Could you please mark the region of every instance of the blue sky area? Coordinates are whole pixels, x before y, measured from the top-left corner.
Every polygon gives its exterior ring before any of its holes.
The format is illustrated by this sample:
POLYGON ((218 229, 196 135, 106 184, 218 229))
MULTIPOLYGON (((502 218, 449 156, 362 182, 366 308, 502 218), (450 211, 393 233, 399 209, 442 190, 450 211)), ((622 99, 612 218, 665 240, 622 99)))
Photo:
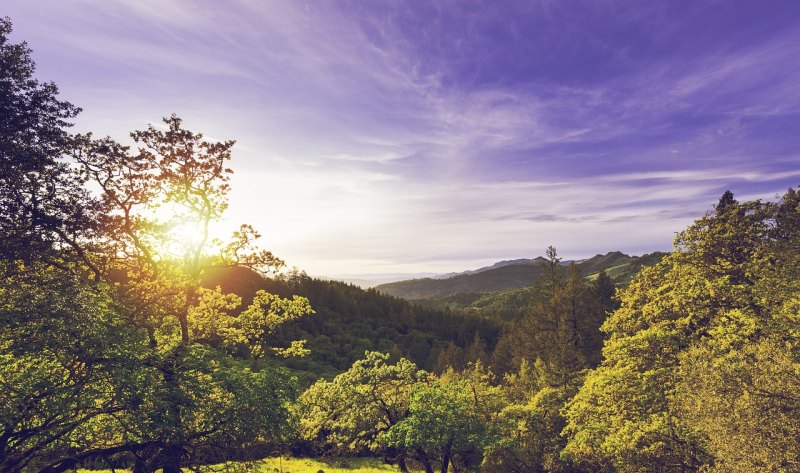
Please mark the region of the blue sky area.
POLYGON ((37 78, 57 82, 64 98, 83 108, 75 129, 120 138, 175 111, 188 127, 215 138, 236 140, 229 226, 248 221, 263 232, 265 246, 308 273, 332 275, 396 272, 459 271, 503 259, 538 256, 552 243, 565 258, 579 258, 616 249, 635 254, 670 248, 674 234, 713 206, 721 193, 730 188, 739 199, 769 198, 800 182, 800 3, 796 1, 401 1, 49 1, 5 0, 0 13, 13 19, 13 41, 27 41, 38 65, 37 78))

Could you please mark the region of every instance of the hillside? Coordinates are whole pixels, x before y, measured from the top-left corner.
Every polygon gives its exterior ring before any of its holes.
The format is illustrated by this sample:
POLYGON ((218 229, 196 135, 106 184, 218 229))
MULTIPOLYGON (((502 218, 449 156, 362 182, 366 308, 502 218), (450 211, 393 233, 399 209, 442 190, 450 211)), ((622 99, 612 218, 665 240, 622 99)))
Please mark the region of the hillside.
POLYGON ((538 257, 533 259, 528 259, 522 258, 511 260, 506 260, 500 261, 489 266, 482 267, 478 269, 459 272, 448 273, 431 277, 434 279, 448 279, 453 277, 466 275, 475 274, 508 266, 537 264, 542 263, 547 261, 542 257, 538 257))
MULTIPOLYGON (((420 278, 378 285, 375 289, 385 294, 410 300, 418 300, 432 298, 439 298, 461 293, 484 294, 530 287, 540 274, 542 257, 531 260, 516 260, 507 264, 499 263, 493 267, 463 273, 444 279, 420 278)), ((585 276, 591 278, 602 270, 606 270, 611 277, 620 284, 627 284, 633 276, 640 271, 643 266, 650 266, 660 260, 666 254, 657 252, 641 256, 631 256, 618 252, 610 252, 604 255, 599 254, 587 259, 575 262, 585 276)))
POLYGON ((316 313, 287 324, 273 335, 275 346, 287 346, 291 340, 305 339, 311 352, 306 357, 285 359, 275 358, 273 362, 291 368, 298 376, 302 384, 306 385, 321 377, 331 377, 343 371, 368 350, 374 350, 391 353, 395 358, 407 357, 425 369, 432 369, 439 355, 451 342, 461 349, 465 349, 477 333, 486 344, 488 349, 493 348, 501 329, 501 321, 416 306, 407 301, 345 283, 318 279, 298 274, 279 279, 265 278, 246 268, 229 268, 206 276, 202 284, 207 287, 220 286, 223 292, 232 292, 242 296, 246 305, 260 288, 285 297, 299 295, 308 298, 316 313))

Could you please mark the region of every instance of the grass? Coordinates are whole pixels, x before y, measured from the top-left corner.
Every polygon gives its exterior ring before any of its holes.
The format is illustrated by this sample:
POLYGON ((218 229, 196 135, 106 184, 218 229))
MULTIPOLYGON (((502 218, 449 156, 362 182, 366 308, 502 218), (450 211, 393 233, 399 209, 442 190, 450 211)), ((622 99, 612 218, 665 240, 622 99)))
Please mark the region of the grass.
MULTIPOLYGON (((396 473, 400 471, 397 467, 384 464, 380 460, 371 458, 358 458, 332 459, 328 462, 315 459, 283 457, 284 458, 269 458, 259 461, 256 469, 258 473, 317 473, 321 471, 325 473, 396 473)), ((111 473, 111 470, 79 470, 79 473, 111 473)), ((214 468, 221 473, 227 471, 219 464, 219 469, 214 468)), ((118 469, 115 473, 126 473, 130 470, 118 469)))
POLYGON ((324 462, 316 459, 298 458, 270 458, 262 461, 262 466, 258 469, 262 473, 317 473, 322 470, 325 473, 385 473, 390 472, 394 473, 400 471, 397 467, 385 464, 376 459, 364 458, 342 459, 336 459, 329 462, 324 462))

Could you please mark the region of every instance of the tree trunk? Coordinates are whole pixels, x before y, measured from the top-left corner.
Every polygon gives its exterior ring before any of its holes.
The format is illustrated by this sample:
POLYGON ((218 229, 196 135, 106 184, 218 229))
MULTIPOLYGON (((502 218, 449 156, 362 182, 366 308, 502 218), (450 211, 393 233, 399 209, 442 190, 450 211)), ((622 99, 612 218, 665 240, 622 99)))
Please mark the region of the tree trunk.
POLYGON ((163 454, 164 459, 163 462, 163 473, 181 473, 181 469, 182 449, 178 446, 171 446, 166 448, 163 454))
POLYGON ((408 469, 406 463, 405 464, 405 459, 403 454, 401 454, 398 458, 398 468, 399 466, 401 472, 404 473, 408 473, 408 469))
POLYGON ((449 466, 450 462, 450 454, 448 451, 444 456, 442 461, 441 472, 442 473, 447 473, 448 471, 449 466))
POLYGON ((453 442, 452 436, 448 441, 444 453, 441 469, 441 473, 447 473, 450 464, 451 456, 451 450, 453 442))
POLYGON ((435 473, 433 468, 428 458, 424 451, 419 447, 416 451, 418 460, 422 463, 426 473, 435 473))
POLYGON ((134 465, 132 473, 151 473, 151 469, 146 460, 142 456, 137 456, 134 465))
POLYGON ((180 473, 183 452, 182 445, 182 407, 179 401, 183 395, 175 372, 183 360, 185 345, 180 345, 175 350, 173 360, 167 360, 169 364, 163 371, 164 380, 167 390, 167 400, 165 423, 169 428, 169 435, 166 440, 166 445, 160 452, 160 463, 163 467, 163 473, 180 473))

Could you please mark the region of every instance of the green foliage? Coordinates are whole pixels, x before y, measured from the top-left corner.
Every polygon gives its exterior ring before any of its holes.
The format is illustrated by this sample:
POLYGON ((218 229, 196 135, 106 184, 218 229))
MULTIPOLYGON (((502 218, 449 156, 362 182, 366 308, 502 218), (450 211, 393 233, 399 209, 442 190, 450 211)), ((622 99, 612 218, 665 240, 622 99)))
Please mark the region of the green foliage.
POLYGON ((79 243, 93 234, 97 203, 85 191, 82 180, 66 160, 76 149, 80 140, 66 130, 80 109, 57 98, 58 90, 54 83, 42 84, 33 77, 35 67, 26 44, 10 44, 11 21, 0 18, 0 182, 0 470, 17 470, 41 465, 37 460, 67 448, 78 427, 103 415, 118 411, 130 396, 130 389, 121 381, 127 378, 139 353, 130 342, 137 335, 120 329, 125 325, 96 279, 90 283, 86 276, 99 272, 79 243))
POLYGON ((502 389, 491 384, 491 377, 479 364, 461 373, 450 371, 437 378, 431 378, 428 382, 416 384, 411 393, 407 417, 390 428, 386 435, 386 443, 396 448, 416 452, 417 458, 429 471, 431 462, 437 462, 445 473, 451 463, 458 468, 478 464, 484 450, 497 441, 499 434, 497 415, 507 402, 502 389))
POLYGON ((704 438, 704 447, 713 457, 713 471, 790 471, 795 469, 800 452, 797 439, 800 434, 800 380, 798 373, 800 358, 794 345, 771 338, 747 344, 736 350, 725 350, 721 353, 706 344, 691 348, 682 355, 678 384, 674 398, 675 413, 704 438))
POLYGON ((408 302, 341 282, 320 280, 300 274, 270 279, 240 269, 234 270, 217 270, 204 277, 204 287, 220 286, 223 293, 237 293, 247 305, 261 289, 285 298, 295 295, 306 297, 317 314, 313 317, 305 317, 285 323, 268 339, 275 347, 290 347, 293 340, 307 340, 306 346, 311 352, 306 356, 271 361, 291 369, 306 387, 320 378, 330 379, 346 370, 367 351, 379 351, 392 354, 395 361, 404 356, 425 370, 434 370, 438 358, 451 342, 460 350, 467 349, 477 334, 485 345, 487 352, 492 350, 501 329, 499 322, 417 307, 408 302))
MULTIPOLYGON (((246 344, 254 360, 269 351, 268 338, 281 324, 312 312, 306 299, 288 299, 258 291, 244 312, 234 313, 241 301, 241 297, 201 287, 203 273, 213 268, 237 266, 267 271, 283 263, 267 251, 258 250, 253 243, 259 236, 250 226, 244 224, 227 245, 216 244, 209 237, 209 225, 221 217, 227 205, 229 171, 226 167, 233 141, 209 142, 200 134, 183 129, 181 120, 174 116, 165 119, 165 130, 151 128, 131 134, 140 147, 135 152, 110 140, 87 141, 77 162, 84 176, 100 189, 99 197, 103 210, 99 225, 102 231, 88 252, 95 258, 102 277, 112 283, 108 295, 118 303, 119 313, 144 335, 140 343, 148 350, 147 379, 140 386, 139 400, 108 420, 106 444, 125 449, 136 456, 136 468, 145 472, 162 466, 166 472, 177 472, 184 461, 200 462, 213 451, 218 458, 252 443, 279 440, 280 427, 288 422, 287 410, 281 406, 289 401, 291 381, 271 370, 264 370, 275 379, 264 379, 264 374, 244 371, 240 363, 228 357, 225 349, 246 344), (187 238, 180 232, 188 226, 197 237, 187 238), (165 217, 152 209, 169 209, 165 217), (218 257, 208 256, 214 248, 220 252, 218 257), (246 422, 253 419, 261 419, 265 424, 246 422), (253 388, 267 388, 264 394, 253 388), (272 402, 262 402, 265 394, 272 402)), ((302 344, 295 343, 281 353, 302 353, 302 344)), ((57 469, 67 468, 76 457, 53 466, 57 469)))
POLYGON ((688 346, 691 327, 699 320, 706 319, 710 314, 699 304, 705 297, 705 286, 688 267, 676 266, 674 254, 655 267, 642 272, 622 295, 622 306, 605 324, 604 329, 612 335, 603 350, 604 360, 600 367, 589 374, 584 385, 570 404, 567 412, 570 441, 565 451, 570 457, 598 468, 607 468, 609 464, 626 471, 643 471, 654 468, 688 468, 700 462, 699 453, 683 424, 670 412, 668 395, 675 382, 675 370, 680 352, 688 346), (681 294, 678 298, 670 297, 677 292, 681 294))
POLYGON ((286 323, 314 313, 307 299, 296 295, 289 300, 262 290, 257 292, 251 305, 238 316, 234 323, 241 340, 252 347, 252 355, 254 359, 264 356, 270 348, 276 353, 283 356, 306 355, 309 351, 304 348, 305 340, 297 341, 292 341, 288 348, 272 348, 269 338, 280 326, 286 323))
POLYGON ((388 364, 389 355, 369 351, 364 359, 356 362, 349 370, 330 381, 318 381, 299 397, 300 434, 327 453, 367 453, 380 454, 406 471, 409 464, 418 463, 429 472, 437 462, 445 472, 450 464, 464 466, 478 464, 484 449, 495 442, 499 434, 496 417, 507 401, 502 389, 491 384, 491 376, 479 364, 464 373, 447 372, 439 378, 418 369, 414 364, 403 358, 395 364, 388 364))
MULTIPOLYGON (((120 412, 137 394, 127 382, 141 373, 138 364, 142 359, 143 353, 136 343, 136 334, 128 332, 124 323, 112 309, 112 303, 104 294, 89 287, 73 275, 57 269, 37 264, 22 265, 16 264, 12 276, 6 276, 0 283, 0 408, 0 467, 13 470, 42 465, 35 460, 66 448, 72 442, 85 442, 95 434, 81 435, 80 428, 103 417, 120 412)), ((1 267, 8 270, 8 263, 3 262, 1 267)))
POLYGON ((381 290, 421 301, 427 308, 341 283, 313 279, 295 271, 268 279, 284 262, 254 244, 260 235, 246 223, 225 243, 211 240, 209 228, 227 209, 232 141, 209 140, 184 128, 176 115, 131 135, 136 147, 67 132, 79 109, 57 98, 57 87, 33 79, 34 65, 26 45, 9 43, 10 20, 0 20, 0 276, 0 471, 63 472, 100 459, 144 473, 219 462, 287 443, 296 434, 327 455, 380 455, 406 472, 411 468, 508 472, 645 471, 795 471, 800 463, 800 197, 792 188, 777 202, 739 202, 727 191, 713 210, 677 236, 675 252, 635 258, 616 252, 565 265, 551 246, 543 258, 521 264, 511 263, 445 279, 407 281, 383 286, 381 290), (293 403, 297 393, 293 373, 302 373, 309 388, 293 403), (484 366, 488 363, 505 378, 499 383, 484 366))
POLYGON ((325 452, 371 453, 382 454, 404 465, 405 452, 387 449, 386 433, 409 414, 409 396, 413 387, 427 379, 428 374, 418 369, 414 363, 403 358, 393 365, 387 363, 390 356, 376 352, 367 352, 365 358, 356 362, 349 370, 337 376, 330 382, 320 380, 309 388, 299 398, 300 423, 299 430, 303 438, 313 441, 325 452))
POLYGON ((713 458, 713 471, 727 471, 734 467, 740 471, 789 471, 797 468, 800 458, 797 441, 800 431, 799 388, 800 358, 798 325, 800 280, 796 271, 800 260, 800 196, 791 188, 778 203, 738 203, 729 196, 722 197, 713 220, 704 223, 710 234, 724 237, 727 243, 715 248, 704 245, 696 232, 687 244, 704 254, 707 267, 721 276, 722 281, 713 286, 714 295, 725 302, 703 338, 681 354, 676 390, 672 398, 672 408, 703 440, 703 447, 713 458), (730 245, 731 241, 748 247, 738 252, 730 245))
MULTIPOLYGON (((312 312, 305 298, 287 299, 259 292, 243 314, 234 314, 241 297, 201 288, 203 274, 211 268, 245 267, 265 272, 279 268, 283 262, 254 245, 259 234, 244 224, 227 245, 210 240, 209 227, 226 210, 232 141, 211 141, 182 127, 182 121, 174 115, 164 120, 164 129, 152 127, 131 134, 136 150, 106 139, 70 135, 65 131, 78 109, 56 98, 57 88, 32 79, 33 63, 25 46, 9 44, 10 21, 0 20, 0 88, 3 126, 0 132, 0 243, 0 379, 2 410, 0 437, 0 469, 14 471, 29 467, 51 472, 66 471, 93 457, 116 457, 133 462, 138 473, 163 468, 166 473, 177 473, 183 464, 223 458, 247 446, 285 439, 289 422, 288 402, 293 395, 291 378, 283 371, 268 368, 253 373, 229 353, 243 343, 256 356, 268 350, 266 340, 280 324, 312 312)), ((302 345, 291 343, 289 352, 302 352, 302 345)))
POLYGON ((85 259, 77 241, 89 233, 96 209, 84 188, 82 179, 76 175, 64 159, 76 150, 80 139, 67 131, 80 109, 67 102, 58 99, 58 88, 52 83, 41 83, 33 77, 35 66, 26 43, 14 44, 9 41, 12 26, 9 18, 0 18, 0 115, 2 122, 0 129, 0 255, 7 260, 24 261, 46 260, 62 265, 72 261, 85 259))
POLYGON ((529 302, 527 314, 519 321, 509 326, 498 343, 493 356, 492 367, 500 373, 512 372, 524 360, 532 365, 539 358, 554 372, 560 373, 566 385, 576 372, 598 363, 603 338, 599 328, 605 317, 606 312, 613 304, 605 276, 598 280, 604 286, 598 286, 598 282, 590 283, 580 275, 578 265, 571 265, 565 270, 556 264, 545 268, 544 276, 539 279, 531 292, 533 296, 529 302))
POLYGON ((577 471, 574 467, 559 456, 566 442, 560 434, 566 423, 561 411, 566 402, 574 395, 580 384, 581 378, 577 375, 568 386, 554 384, 543 361, 539 359, 532 367, 524 359, 517 373, 506 375, 504 387, 511 401, 499 414, 499 421, 503 427, 502 436, 488 451, 483 460, 482 471, 493 472, 558 472, 577 471))
POLYGON ((796 350, 797 277, 798 197, 791 189, 779 203, 737 202, 726 194, 713 214, 706 215, 677 237, 677 250, 658 265, 645 271, 621 294, 622 305, 603 326, 610 337, 603 350, 604 361, 592 372, 567 409, 569 443, 565 450, 566 457, 602 470, 612 468, 624 471, 687 471, 702 467, 725 471, 783 471, 798 462, 796 442, 798 420, 793 373, 800 368, 796 350))

